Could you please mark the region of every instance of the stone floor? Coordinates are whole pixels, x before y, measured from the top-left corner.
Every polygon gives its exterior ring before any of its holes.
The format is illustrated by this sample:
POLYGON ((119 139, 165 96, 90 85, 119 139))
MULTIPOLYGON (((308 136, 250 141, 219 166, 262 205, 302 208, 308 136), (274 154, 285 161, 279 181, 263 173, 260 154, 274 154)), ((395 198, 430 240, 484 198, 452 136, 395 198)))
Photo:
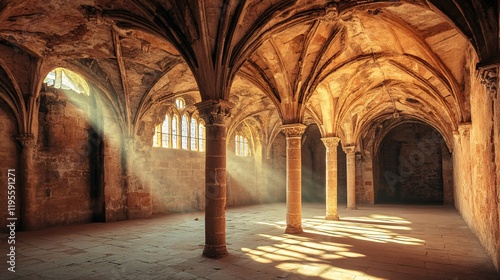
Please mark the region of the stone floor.
MULTIPOLYGON (((305 233, 298 235, 284 234, 285 204, 270 204, 229 209, 227 213, 227 239, 230 256, 215 260, 201 257, 204 239, 204 224, 203 213, 193 213, 155 216, 151 218, 104 224, 98 223, 60 227, 31 232, 18 232, 16 236, 16 273, 8 272, 6 266, 6 254, 2 253, 0 279, 225 279, 453 279, 500 279, 492 263, 476 238, 454 208, 439 206, 362 206, 357 210, 340 210, 341 221, 327 221, 323 219, 324 205, 306 203, 303 207, 303 218, 305 233)), ((5 234, 2 238, 1 250, 6 251, 5 234)))

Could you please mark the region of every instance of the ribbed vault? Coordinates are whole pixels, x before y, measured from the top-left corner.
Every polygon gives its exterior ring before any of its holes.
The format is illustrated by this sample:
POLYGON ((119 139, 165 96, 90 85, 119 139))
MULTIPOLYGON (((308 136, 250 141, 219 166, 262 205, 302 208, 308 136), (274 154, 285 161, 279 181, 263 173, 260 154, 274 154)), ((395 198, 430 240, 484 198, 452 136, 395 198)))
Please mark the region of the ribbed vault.
POLYGON ((479 67, 495 62, 497 44, 495 18, 498 8, 488 1, 321 1, 317 0, 245 1, 107 1, 36 1, 3 1, 0 6, 0 45, 3 54, 0 63, 2 67, 1 95, 17 116, 20 130, 28 133, 33 125, 32 115, 36 113, 36 100, 44 75, 56 66, 71 69, 82 75, 99 90, 108 109, 119 119, 126 134, 133 135, 141 119, 157 105, 178 95, 191 94, 198 100, 219 99, 234 100, 237 104, 232 117, 238 123, 247 117, 273 119, 265 134, 270 140, 279 123, 316 122, 324 136, 340 135, 347 142, 355 142, 375 119, 404 115, 417 118, 439 129, 448 141, 459 123, 470 121, 468 73, 469 61, 480 60, 479 67))

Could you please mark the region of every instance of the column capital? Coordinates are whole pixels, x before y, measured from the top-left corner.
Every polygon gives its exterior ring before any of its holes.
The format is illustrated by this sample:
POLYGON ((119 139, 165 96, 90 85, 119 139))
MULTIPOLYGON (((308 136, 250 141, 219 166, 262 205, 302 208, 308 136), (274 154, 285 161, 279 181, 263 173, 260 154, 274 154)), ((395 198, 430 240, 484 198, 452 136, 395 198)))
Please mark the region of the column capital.
POLYGON ((342 147, 343 151, 347 154, 351 154, 355 153, 355 150, 356 146, 354 145, 347 145, 342 147))
POLYGON ((460 123, 458 126, 458 131, 460 136, 465 137, 469 136, 470 131, 471 127, 471 122, 466 122, 468 123, 460 123))
POLYGON ((294 124, 287 124, 283 125, 280 127, 283 132, 286 136, 288 138, 300 138, 305 131, 306 127, 306 125, 300 123, 296 123, 294 124))
POLYGON ((124 145, 125 149, 129 151, 134 150, 136 141, 134 137, 128 137, 123 140, 124 141, 124 145))
POLYGON ((195 105, 198 110, 200 117, 204 120, 206 125, 226 125, 227 120, 231 115, 230 111, 234 106, 234 104, 228 101, 224 100, 208 100, 195 104, 195 105))
POLYGON ((336 148, 341 139, 338 137, 324 137, 326 138, 321 138, 322 142, 324 143, 325 147, 330 148, 336 148))
POLYGON ((24 149, 25 148, 34 148, 36 144, 36 141, 34 135, 30 133, 22 133, 24 134, 19 134, 16 138, 16 140, 18 140, 24 149))
POLYGON ((485 88, 487 93, 489 93, 492 97, 496 96, 496 95, 498 88, 498 67, 491 67, 493 68, 489 68, 482 70, 481 71, 481 84, 483 84, 485 88))

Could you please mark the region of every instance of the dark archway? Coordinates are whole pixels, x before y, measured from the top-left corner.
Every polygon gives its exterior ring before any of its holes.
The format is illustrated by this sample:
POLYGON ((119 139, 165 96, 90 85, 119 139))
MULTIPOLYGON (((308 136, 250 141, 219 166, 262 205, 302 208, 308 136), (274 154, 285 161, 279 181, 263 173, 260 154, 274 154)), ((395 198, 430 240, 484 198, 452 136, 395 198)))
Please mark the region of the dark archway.
MULTIPOLYGON (((302 159, 302 200, 305 202, 315 202, 326 203, 326 149, 321 139, 321 134, 317 124, 312 124, 307 128, 302 137, 302 147, 301 151, 302 159)), ((337 147, 337 168, 338 172, 337 183, 338 184, 337 189, 338 203, 346 205, 347 199, 346 155, 343 150, 340 142, 337 147)))
POLYGON ((302 200, 305 202, 325 202, 326 196, 325 190, 326 168, 326 163, 325 159, 326 155, 326 149, 321 139, 321 134, 317 125, 313 124, 307 128, 302 137, 302 147, 301 151, 302 155, 302 200))
POLYGON ((442 136, 432 127, 426 124, 418 122, 400 124, 387 133, 379 146, 377 162, 379 166, 378 171, 378 183, 375 187, 375 203, 401 203, 424 204, 442 204, 445 199, 443 172, 443 162, 448 160, 449 154, 444 143, 442 136))

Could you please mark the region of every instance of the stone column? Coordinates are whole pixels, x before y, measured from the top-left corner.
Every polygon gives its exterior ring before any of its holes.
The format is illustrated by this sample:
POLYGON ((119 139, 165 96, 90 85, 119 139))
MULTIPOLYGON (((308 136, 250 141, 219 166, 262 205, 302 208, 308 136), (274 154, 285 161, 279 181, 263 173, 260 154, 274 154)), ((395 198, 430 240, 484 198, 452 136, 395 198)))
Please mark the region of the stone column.
POLYGON ((326 148, 326 215, 325 219, 330 220, 339 220, 337 204, 338 197, 337 196, 338 177, 337 166, 337 149, 340 138, 336 137, 330 137, 326 138, 321 138, 326 148))
POLYGON ((16 139, 19 141, 22 147, 20 162, 21 186, 21 194, 17 197, 21 197, 21 214, 20 221, 22 228, 26 230, 35 229, 37 226, 35 216, 36 210, 34 206, 36 197, 36 184, 34 181, 34 159, 33 157, 36 145, 36 141, 33 134, 20 134, 16 139))
POLYGON ((357 209, 356 204, 355 181, 356 176, 355 171, 355 164, 356 160, 355 155, 355 146, 354 145, 350 146, 346 146, 342 148, 346 154, 346 160, 347 182, 347 209, 357 209))
POLYGON ((230 115, 230 110, 234 104, 223 100, 209 100, 196 104, 196 106, 201 116, 204 120, 206 129, 206 142, 205 183, 206 181, 205 194, 206 205, 205 208, 205 245, 203 255, 207 257, 214 258, 222 257, 228 253, 226 247, 226 219, 225 215, 226 203, 226 136, 227 132, 226 125, 227 120, 230 115))
POLYGON ((286 221, 287 225, 285 233, 303 233, 301 217, 301 137, 305 130, 306 126, 302 124, 288 124, 281 127, 286 137, 287 146, 286 149, 286 157, 287 162, 286 171, 286 184, 287 192, 286 196, 287 206, 287 214, 286 221))

